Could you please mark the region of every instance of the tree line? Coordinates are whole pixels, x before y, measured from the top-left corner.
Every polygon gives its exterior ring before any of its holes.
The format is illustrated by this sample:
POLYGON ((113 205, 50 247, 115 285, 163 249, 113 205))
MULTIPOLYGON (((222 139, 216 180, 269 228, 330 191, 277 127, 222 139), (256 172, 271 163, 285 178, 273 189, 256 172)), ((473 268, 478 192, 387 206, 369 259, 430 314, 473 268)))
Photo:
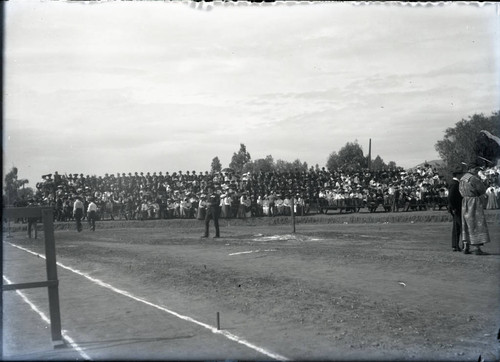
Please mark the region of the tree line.
MULTIPOLYGON (((482 114, 475 114, 456 123, 454 127, 447 128, 444 132, 444 137, 436 142, 435 148, 449 171, 463 164, 469 165, 476 162, 486 166, 494 166, 500 158, 500 111, 495 111, 489 117, 482 114)), ((305 172, 313 170, 319 170, 319 164, 309 167, 307 163, 297 159, 292 162, 279 159, 275 161, 272 155, 268 155, 264 158, 253 160, 245 145, 241 143, 238 152, 234 152, 228 167, 236 173, 257 172, 305 172)), ((337 151, 333 151, 327 158, 326 167, 330 170, 340 170, 348 172, 354 172, 369 168, 373 170, 396 169, 397 165, 393 160, 387 163, 378 155, 371 161, 368 156, 364 155, 362 147, 356 141, 348 142, 337 151)), ((4 205, 12 203, 22 196, 30 198, 33 194, 33 190, 26 186, 28 179, 18 179, 18 170, 15 166, 4 176, 4 205)), ((212 173, 225 171, 217 155, 212 161, 210 169, 212 173)))
MULTIPOLYGON (((228 168, 236 173, 257 172, 304 172, 314 170, 319 170, 319 164, 309 168, 307 163, 297 159, 292 162, 279 159, 275 161, 272 155, 269 155, 264 158, 257 159, 252 161, 250 153, 247 150, 245 144, 240 144, 240 150, 234 153, 228 168)), ((353 142, 347 142, 338 152, 334 151, 329 156, 326 163, 326 168, 330 170, 340 170, 350 172, 369 168, 373 170, 394 169, 398 168, 394 160, 386 164, 378 154, 374 160, 369 160, 369 157, 364 155, 362 148, 356 140, 353 142)), ((212 173, 224 171, 221 163, 219 157, 214 157, 212 161, 210 169, 212 173)))
MULTIPOLYGON (((495 111, 489 117, 482 114, 475 114, 456 123, 455 127, 447 128, 444 132, 444 137, 435 144, 435 149, 445 163, 447 169, 450 170, 462 164, 470 164, 478 159, 486 166, 496 165, 496 161, 500 156, 500 145, 495 142, 493 138, 498 137, 500 130, 500 111, 495 111), (494 137, 487 137, 488 133, 494 137)), ((363 151, 357 140, 353 142, 348 142, 337 151, 333 151, 328 157, 325 166, 330 171, 337 170, 352 172, 368 169, 376 171, 387 169, 394 169, 399 168, 394 160, 387 163, 378 155, 372 160, 363 151)), ((297 171, 301 172, 319 169, 319 165, 309 168, 307 163, 297 159, 291 163, 280 159, 275 161, 271 154, 263 158, 253 160, 245 145, 241 142, 239 151, 234 153, 228 168, 237 173, 256 172, 286 172, 297 171)), ((222 165, 218 157, 214 157, 210 169, 212 173, 223 171, 222 165)))
MULTIPOLYGON (((279 159, 275 161, 272 155, 269 155, 264 158, 258 159, 252 161, 250 153, 247 150, 245 144, 240 144, 240 148, 238 152, 234 152, 228 168, 238 174, 249 172, 285 172, 296 171, 303 172, 308 170, 308 165, 306 162, 302 162, 298 159, 292 162, 290 162, 279 159)), ((216 157, 212 160, 211 169, 212 173, 224 171, 218 157, 216 157)), ((316 168, 320 167, 316 164, 316 168)))

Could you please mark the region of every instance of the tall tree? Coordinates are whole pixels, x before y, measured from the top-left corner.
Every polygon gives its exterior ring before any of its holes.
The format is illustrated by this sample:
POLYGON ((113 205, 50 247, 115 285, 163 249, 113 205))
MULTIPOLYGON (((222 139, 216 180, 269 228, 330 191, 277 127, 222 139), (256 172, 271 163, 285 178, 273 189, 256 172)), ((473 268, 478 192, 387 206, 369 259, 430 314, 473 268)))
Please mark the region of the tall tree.
POLYGON ((443 139, 436 142, 435 147, 442 160, 446 163, 448 168, 454 168, 464 162, 468 164, 475 162, 478 151, 477 142, 479 138, 481 130, 487 131, 494 135, 498 135, 500 128, 500 112, 496 111, 491 116, 487 117, 482 114, 475 114, 469 117, 467 120, 463 119, 456 123, 455 127, 447 128, 443 139))
POLYGON ((395 161, 389 161, 388 165, 387 163, 387 168, 392 170, 393 169, 397 169, 397 166, 395 161))
POLYGON ((18 170, 15 166, 4 176, 4 188, 6 200, 7 204, 11 205, 18 200, 23 197, 32 196, 33 192, 32 188, 25 188, 25 186, 29 181, 26 179, 18 179, 18 170))
POLYGON ((377 156, 372 162, 371 166, 371 170, 375 171, 379 171, 382 170, 387 167, 382 158, 378 155, 377 156))
POLYGON ((222 166, 220 161, 218 157, 217 156, 213 158, 211 165, 211 171, 212 175, 214 173, 220 172, 222 170, 222 166))
POLYGON ((250 171, 255 173, 262 172, 272 172, 274 169, 274 161, 273 156, 269 155, 265 157, 267 158, 262 159, 258 159, 248 163, 245 165, 243 171, 246 172, 250 171))
POLYGON ((340 168, 340 162, 339 155, 334 150, 329 156, 327 160, 326 166, 328 170, 333 171, 334 171, 340 168))
POLYGON ((297 159, 292 162, 292 164, 293 170, 290 171, 297 171, 302 172, 307 171, 308 167, 308 166, 307 162, 302 162, 298 159, 297 159))
POLYGON ((278 159, 275 164, 275 170, 278 172, 287 172, 288 170, 288 166, 286 161, 279 159, 278 159))
POLYGON ((351 172, 363 169, 367 166, 367 158, 363 155, 363 151, 361 147, 356 140, 355 142, 349 142, 343 147, 339 151, 337 155, 334 151, 328 158, 327 165, 330 170, 338 169, 351 172))
POLYGON ((17 191, 18 168, 14 167, 5 175, 4 182, 4 189, 7 200, 6 200, 9 205, 11 205, 16 201, 18 196, 17 191))
POLYGON ((251 157, 249 153, 247 152, 246 147, 244 144, 240 144, 240 149, 237 153, 233 153, 232 159, 229 165, 229 167, 233 169, 237 174, 242 173, 244 167, 247 163, 251 161, 251 157))
POLYGON ((30 187, 23 187, 18 190, 18 194, 21 199, 29 199, 34 197, 34 190, 30 187))
POLYGON ((279 172, 295 172, 296 170, 301 172, 306 171, 307 171, 308 167, 306 162, 302 162, 298 159, 297 159, 292 162, 290 162, 279 159, 278 161, 277 159, 275 166, 275 170, 279 172))

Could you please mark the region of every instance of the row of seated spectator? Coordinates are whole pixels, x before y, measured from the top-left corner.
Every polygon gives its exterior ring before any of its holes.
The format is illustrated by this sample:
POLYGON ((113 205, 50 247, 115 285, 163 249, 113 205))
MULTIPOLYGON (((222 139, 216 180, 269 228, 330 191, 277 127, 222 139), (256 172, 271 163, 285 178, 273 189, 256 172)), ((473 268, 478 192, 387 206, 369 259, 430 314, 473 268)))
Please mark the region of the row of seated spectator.
MULTIPOLYGON (((302 172, 264 172, 237 174, 230 170, 213 173, 182 172, 150 173, 106 174, 102 176, 58 173, 43 175, 41 181, 36 184, 37 189, 32 203, 42 205, 53 205, 57 220, 71 220, 74 196, 80 195, 87 204, 91 198, 98 204, 100 219, 201 218, 204 207, 204 199, 207 186, 214 186, 221 195, 221 218, 290 215, 292 196, 294 201, 294 211, 300 215, 306 215, 312 211, 323 212, 333 209, 349 212, 359 212, 361 208, 367 208, 371 213, 380 210, 393 212, 447 207, 447 184, 443 175, 438 174, 430 165, 412 170, 396 169, 376 171, 365 170, 356 172, 332 171, 317 168, 302 172)), ((487 175, 488 181, 498 188, 498 167, 487 175)), ((28 200, 21 200, 20 204, 26 204, 28 200)))

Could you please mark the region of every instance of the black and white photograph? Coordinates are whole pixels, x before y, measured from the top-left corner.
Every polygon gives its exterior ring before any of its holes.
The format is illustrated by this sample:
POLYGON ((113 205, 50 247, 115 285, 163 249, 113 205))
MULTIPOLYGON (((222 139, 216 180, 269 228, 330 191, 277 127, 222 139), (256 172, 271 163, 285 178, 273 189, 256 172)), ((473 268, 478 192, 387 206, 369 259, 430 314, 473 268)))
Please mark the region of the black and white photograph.
POLYGON ((3 156, 1 360, 166 360, 499 361, 500 357, 500 4, 492 2, 407 2, 119 0, 13 0, 2 2, 3 30, 2 134, 3 156))

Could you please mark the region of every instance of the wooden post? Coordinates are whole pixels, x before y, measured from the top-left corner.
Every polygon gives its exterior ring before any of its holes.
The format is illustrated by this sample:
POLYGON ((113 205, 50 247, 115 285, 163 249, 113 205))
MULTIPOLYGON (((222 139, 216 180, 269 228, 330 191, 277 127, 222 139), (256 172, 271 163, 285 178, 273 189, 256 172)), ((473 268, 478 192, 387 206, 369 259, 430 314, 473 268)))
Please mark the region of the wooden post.
POLYGON ((369 148, 367 164, 368 163, 367 167, 368 165, 368 170, 371 171, 371 137, 369 140, 369 148))
POLYGON ((42 209, 42 219, 44 227, 45 251, 46 261, 47 281, 54 283, 48 286, 48 292, 52 340, 55 347, 64 346, 64 342, 62 338, 61 327, 61 322, 59 300, 58 284, 56 258, 54 231, 53 222, 53 209, 42 209))
POLYGON ((6 238, 12 238, 11 232, 10 221, 10 217, 8 220, 8 236, 7 234, 6 238))
POLYGON ((49 307, 50 314, 51 334, 54 348, 65 347, 64 341, 62 337, 58 285, 55 244, 53 218, 53 209, 44 207, 19 208, 15 208, 8 207, 3 210, 3 217, 10 219, 23 218, 38 218, 42 217, 42 221, 44 228, 44 233, 45 253, 47 277, 47 281, 16 284, 2 285, 2 292, 12 290, 31 288, 48 287, 49 307))

